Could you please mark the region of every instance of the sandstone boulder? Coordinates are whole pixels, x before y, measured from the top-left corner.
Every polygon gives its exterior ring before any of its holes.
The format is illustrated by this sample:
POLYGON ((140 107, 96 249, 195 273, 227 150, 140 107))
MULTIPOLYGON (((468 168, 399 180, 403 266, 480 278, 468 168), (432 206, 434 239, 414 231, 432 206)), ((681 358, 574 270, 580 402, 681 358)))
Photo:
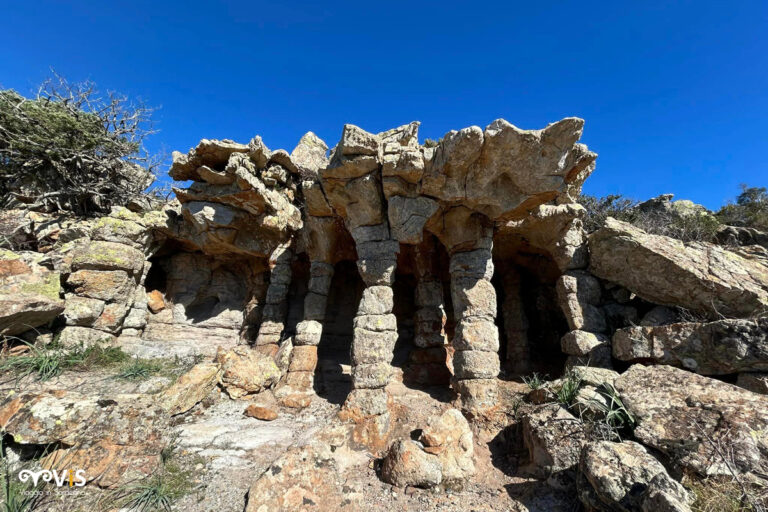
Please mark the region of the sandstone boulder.
POLYGON ((425 451, 419 443, 411 440, 398 440, 390 448, 382 463, 381 470, 381 478, 386 482, 399 487, 410 486, 426 488, 434 487, 440 484, 442 480, 442 466, 437 456, 425 451))
POLYGON ((716 375, 756 371, 768 371, 768 316, 757 320, 729 319, 706 323, 685 322, 652 327, 630 327, 618 330, 613 337, 613 355, 618 359, 630 362, 648 361, 682 367, 703 375, 716 375))
POLYGON ((61 289, 60 284, 60 274, 49 270, 39 264, 41 255, 33 253, 17 253, 0 249, 0 334, 12 336, 20 334, 33 328, 45 325, 58 316, 65 308, 64 302, 59 297, 61 289))
POLYGON ((614 382, 625 406, 638 422, 633 434, 640 442, 665 454, 676 467, 692 470, 704 475, 729 475, 728 463, 738 472, 765 472, 768 459, 768 397, 750 392, 735 386, 669 366, 650 366, 634 365, 614 382), (733 461, 725 461, 720 454, 724 445, 733 461))
POLYGON ((575 469, 578 463, 581 450, 586 441, 586 435, 583 426, 580 421, 559 405, 555 404, 546 404, 537 407, 523 417, 522 424, 523 441, 528 453, 529 464, 521 469, 521 474, 533 476, 539 478, 548 478, 561 472, 575 469))
POLYGON ((749 259, 722 247, 704 243, 684 243, 675 239, 658 235, 651 235, 627 223, 609 218, 604 226, 589 236, 590 270, 594 275, 627 288, 644 299, 657 304, 681 306, 704 314, 744 317, 768 307, 768 264, 757 259, 749 259))
POLYGON ((217 364, 207 363, 202 363, 196 365, 180 377, 167 389, 163 392, 159 400, 169 415, 177 415, 188 411, 196 404, 206 398, 216 386, 221 371, 217 364))
POLYGON ((122 395, 102 396, 81 394, 73 391, 54 390, 38 393, 25 393, 13 395, 0 402, 0 427, 20 445, 43 445, 56 447, 41 460, 42 467, 63 470, 72 466, 85 470, 87 479, 102 487, 112 487, 151 475, 160 463, 159 453, 164 444, 162 429, 164 411, 149 397, 142 395, 122 395))
POLYGON ((583 120, 576 118, 566 118, 539 130, 522 130, 502 119, 494 121, 482 131, 477 126, 448 134, 440 141, 430 171, 424 175, 423 193, 448 201, 461 201, 467 206, 495 220, 514 219, 525 209, 531 209, 560 195, 568 195, 571 186, 578 188, 592 171, 596 154, 589 152, 584 145, 576 143, 582 135, 583 120))
POLYGON ((473 436, 469 424, 458 409, 449 409, 439 417, 431 417, 427 425, 422 431, 420 439, 424 446, 425 451, 436 455, 441 465, 442 481, 453 485, 469 478, 475 474, 473 436))
POLYGON ((611 512, 617 510, 629 512, 680 512, 689 511, 692 498, 686 490, 669 476, 663 465, 649 454, 640 444, 629 441, 618 443, 605 441, 586 444, 581 454, 579 466, 578 493, 580 499, 589 512, 611 512))
POLYGON ((223 373, 221 377, 221 384, 229 395, 233 398, 239 398, 248 394, 258 393, 275 385, 280 378, 281 373, 271 357, 245 347, 239 346, 227 352, 219 351, 215 360, 221 365, 223 373))

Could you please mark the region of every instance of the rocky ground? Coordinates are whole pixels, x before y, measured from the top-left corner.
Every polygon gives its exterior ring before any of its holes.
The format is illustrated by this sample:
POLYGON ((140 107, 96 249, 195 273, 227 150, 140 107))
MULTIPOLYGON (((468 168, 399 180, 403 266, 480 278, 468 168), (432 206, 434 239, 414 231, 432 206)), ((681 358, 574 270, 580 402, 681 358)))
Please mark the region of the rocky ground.
MULTIPOLYGON (((136 488, 150 487, 160 477, 173 510, 198 511, 339 510, 574 511, 593 500, 596 510, 620 510, 606 504, 605 495, 620 502, 621 491, 661 480, 675 492, 662 491, 661 510, 689 510, 696 494, 682 489, 652 453, 679 479, 685 468, 704 473, 728 473, 727 463, 703 443, 691 448, 690 439, 731 440, 731 462, 740 474, 749 474, 756 497, 765 492, 765 430, 768 425, 768 398, 666 366, 634 367, 622 375, 604 369, 580 369, 578 405, 565 407, 557 400, 564 380, 533 382, 500 381, 500 407, 467 423, 453 406, 455 397, 445 386, 420 389, 406 386, 398 375, 388 387, 392 422, 388 440, 378 447, 364 446, 358 425, 339 420, 340 405, 349 387, 349 367, 337 368, 329 361, 321 362, 320 389, 328 390, 301 410, 281 406, 270 389, 233 400, 221 386, 207 384, 199 371, 215 364, 204 362, 166 361, 162 368, 143 378, 131 380, 121 375, 120 367, 67 371, 45 382, 3 374, 0 420, 5 431, 6 459, 16 467, 58 467, 84 467, 90 482, 83 488, 48 489, 40 510, 70 511, 117 510, 137 495, 136 488), (420 457, 392 458, 397 439, 428 452, 433 423, 447 412, 456 416, 471 447, 466 447, 471 467, 462 479, 446 480, 449 466, 464 471, 461 453, 453 453, 450 465, 442 458, 443 483, 431 480, 429 462, 420 457), (605 441, 613 434, 595 430, 589 395, 605 382, 613 382, 638 422, 631 437, 643 443, 605 441), (257 405, 261 420, 243 413, 257 405), (711 424, 710 415, 719 414, 720 423, 711 424), (65 456, 55 460, 56 449, 61 449, 65 456), (687 422, 701 426, 698 433, 687 422)), ((642 497, 626 510, 641 510, 642 497)), ((690 490, 702 478, 685 481, 690 490)))
MULTIPOLYGON (((336 417, 346 388, 349 369, 325 383, 335 392, 314 398, 306 409, 282 408, 268 391, 235 401, 219 388, 212 388, 192 409, 175 416, 154 412, 136 417, 125 412, 135 403, 146 403, 150 407, 162 403, 172 385, 190 365, 175 367, 171 364, 164 371, 141 380, 130 380, 116 376, 116 369, 71 370, 42 383, 30 376, 19 381, 7 372, 3 377, 0 392, 5 397, 0 413, 0 419, 11 436, 7 436, 9 459, 25 466, 45 464, 39 450, 33 454, 29 445, 15 444, 36 432, 40 449, 62 440, 77 445, 72 432, 84 431, 103 440, 119 436, 119 431, 137 431, 136 422, 142 422, 140 429, 146 438, 132 438, 132 460, 124 465, 120 459, 131 457, 119 448, 113 453, 92 450, 76 460, 79 467, 85 467, 91 479, 94 471, 110 476, 109 464, 120 468, 114 480, 95 482, 65 493, 52 490, 41 510, 112 510, 122 501, 133 484, 151 481, 149 474, 161 474, 168 465, 183 481, 169 480, 179 487, 172 509, 190 511, 222 511, 273 510, 268 497, 248 490, 265 481, 286 509, 326 510, 325 502, 338 498, 340 508, 383 510, 572 510, 579 500, 551 488, 541 481, 513 476, 520 452, 510 451, 510 426, 516 421, 514 409, 528 387, 514 382, 503 383, 506 407, 493 416, 472 424, 476 474, 470 481, 442 488, 395 487, 380 480, 381 460, 356 442, 352 427, 336 417), (31 407, 30 415, 22 419, 13 409, 14 396, 51 397, 70 400, 60 409, 47 402, 45 411, 31 407), (264 421, 243 415, 246 408, 254 403, 278 413, 274 421, 264 421), (268 481, 296 461, 299 474, 279 483, 268 481), (113 421, 97 420, 97 416, 117 416, 113 421), (171 451, 167 461, 162 462, 162 452, 171 451), (54 428, 48 430, 47 421, 52 419, 54 428), (66 431, 55 429, 63 421, 66 431), (124 478, 124 473, 136 472, 135 476, 124 478), (82 412, 92 406, 98 410, 82 412)), ((393 399, 393 438, 410 438, 416 428, 451 408, 452 394, 445 388, 413 389, 396 380, 387 388, 393 399)))

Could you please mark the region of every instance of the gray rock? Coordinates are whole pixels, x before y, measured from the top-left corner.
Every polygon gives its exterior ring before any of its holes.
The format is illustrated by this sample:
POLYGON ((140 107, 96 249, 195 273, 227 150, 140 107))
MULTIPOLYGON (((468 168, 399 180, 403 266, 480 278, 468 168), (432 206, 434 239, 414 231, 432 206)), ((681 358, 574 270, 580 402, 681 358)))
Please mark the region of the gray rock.
POLYGON ((437 456, 425 452, 419 444, 411 440, 398 440, 390 448, 382 463, 381 474, 382 479, 386 482, 399 487, 410 486, 426 488, 434 487, 440 484, 442 480, 442 467, 437 456))
POLYGON ((741 317, 745 317, 768 306, 768 266, 756 259, 749 259, 718 246, 701 243, 685 243, 665 236, 651 235, 627 223, 609 218, 604 226, 589 236, 590 260, 590 271, 597 276, 627 288, 646 300, 661 305, 676 305, 705 314, 714 315, 720 314, 741 317))
POLYGON ((589 443, 582 451, 579 466, 578 495, 588 510, 598 512, 611 512, 615 510, 630 512, 656 511, 663 512, 691 511, 692 498, 686 490, 669 476, 664 466, 649 454, 640 444, 629 441, 618 443, 606 441, 589 443))
POLYGON ((613 337, 613 355, 618 359, 630 362, 653 360, 657 363, 683 367, 704 375, 719 375, 755 371, 768 371, 768 317, 755 320, 728 319, 705 323, 684 322, 652 327, 630 327, 618 330, 613 337))
POLYGON ((587 439, 583 426, 580 421, 563 408, 556 404, 546 404, 537 407, 531 412, 525 415, 522 420, 522 429, 523 441, 528 453, 529 464, 520 469, 521 474, 530 475, 539 478, 547 478, 556 473, 569 470, 575 470, 578 463, 581 450, 587 439))
POLYGON ((766 432, 768 428, 768 396, 753 393, 732 385, 669 366, 650 366, 634 365, 615 381, 615 386, 625 406, 638 422, 634 434, 638 441, 665 454, 678 469, 688 469, 703 475, 729 475, 728 463, 738 472, 765 471, 765 462, 768 458, 768 445, 762 435, 755 435, 756 432, 766 432), (723 461, 714 443, 720 443, 728 447, 732 461, 723 461))
POLYGON ((596 349, 600 347, 610 347, 610 340, 607 336, 593 333, 581 330, 573 330, 565 334, 561 339, 561 349, 567 354, 577 356, 588 356, 596 349))

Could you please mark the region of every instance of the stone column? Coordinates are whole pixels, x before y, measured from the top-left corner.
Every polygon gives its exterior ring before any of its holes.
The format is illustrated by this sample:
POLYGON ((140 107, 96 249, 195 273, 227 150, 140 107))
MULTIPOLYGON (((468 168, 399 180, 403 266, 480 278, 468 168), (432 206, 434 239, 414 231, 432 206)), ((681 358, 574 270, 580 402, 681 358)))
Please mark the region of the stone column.
POLYGON ((498 354, 499 344, 498 327, 494 324, 497 310, 496 294, 490 279, 493 275, 492 250, 492 238, 488 236, 475 241, 470 250, 459 250, 452 252, 450 259, 451 291, 456 321, 456 328, 453 344, 455 351, 453 359, 454 369, 454 388, 461 395, 462 407, 466 412, 475 413, 494 406, 498 399, 497 382, 500 366, 498 354))
POLYGON ((285 384, 291 391, 308 394, 313 390, 314 375, 318 360, 317 353, 319 343, 322 336, 323 322, 325 318, 328 294, 330 290, 334 269, 332 264, 321 261, 312 261, 310 265, 310 276, 308 286, 308 292, 304 300, 303 320, 297 324, 292 353, 285 384))
POLYGON ((352 370, 352 389, 344 405, 347 417, 359 422, 364 419, 372 417, 378 421, 378 429, 381 434, 388 429, 387 395, 385 389, 391 376, 391 361, 395 343, 398 337, 396 321, 393 311, 393 293, 394 273, 399 245, 398 241, 389 239, 389 226, 385 223, 374 226, 362 226, 352 230, 358 255, 358 269, 366 286, 354 322, 354 333, 351 352, 352 370))
POLYGON ((513 371, 518 374, 527 374, 530 370, 530 348, 527 333, 529 325, 524 309, 521 293, 520 273, 510 265, 503 270, 502 279, 504 290, 504 298, 502 310, 507 346, 506 358, 512 365, 513 371))
POLYGON ((284 327, 287 310, 287 297, 292 275, 291 262, 293 258, 293 252, 290 242, 279 246, 275 249, 270 257, 269 262, 271 268, 270 275, 270 280, 267 290, 264 306, 262 310, 262 318, 255 344, 258 351, 273 356, 277 354, 284 327))
POLYGON ((435 271, 435 261, 436 257, 434 239, 430 236, 415 248, 415 266, 417 282, 415 293, 415 301, 416 305, 414 343, 417 347, 412 350, 409 356, 410 361, 409 372, 413 381, 419 384, 446 384, 451 380, 447 364, 447 351, 445 335, 443 330, 445 322, 445 312, 443 302, 443 285, 435 271))

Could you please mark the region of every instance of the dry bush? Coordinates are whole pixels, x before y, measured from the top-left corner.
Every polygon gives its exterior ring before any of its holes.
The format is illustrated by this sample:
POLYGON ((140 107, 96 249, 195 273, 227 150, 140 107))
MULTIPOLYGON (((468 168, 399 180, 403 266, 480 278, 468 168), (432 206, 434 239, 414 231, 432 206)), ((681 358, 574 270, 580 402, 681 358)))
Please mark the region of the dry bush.
POLYGON ((41 86, 34 97, 27 98, 10 89, 0 91, 0 206, 7 208, 19 207, 41 211, 68 211, 83 215, 96 212, 108 211, 112 205, 124 205, 139 195, 152 183, 159 159, 148 154, 143 145, 145 137, 152 133, 151 124, 152 109, 115 93, 100 96, 92 82, 70 83, 56 74, 41 86))

